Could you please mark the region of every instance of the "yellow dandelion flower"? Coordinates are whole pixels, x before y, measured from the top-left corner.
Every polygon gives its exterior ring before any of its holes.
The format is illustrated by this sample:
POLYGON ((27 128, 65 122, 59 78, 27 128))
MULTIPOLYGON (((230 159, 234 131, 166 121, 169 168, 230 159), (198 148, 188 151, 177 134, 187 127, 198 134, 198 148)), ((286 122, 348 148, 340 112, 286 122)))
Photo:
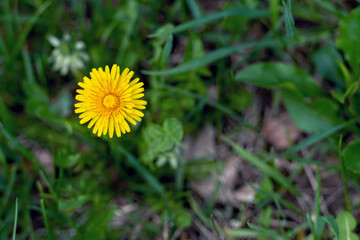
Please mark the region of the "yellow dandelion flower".
POLYGON ((138 100, 144 96, 143 82, 139 82, 139 78, 129 81, 135 73, 127 68, 120 74, 120 67, 114 64, 110 70, 107 65, 104 72, 100 67, 97 71, 94 67, 90 73, 91 78, 83 77, 84 82, 79 82, 78 85, 84 89, 77 89, 76 100, 81 101, 75 104, 75 113, 80 113, 80 123, 83 124, 89 121, 88 128, 94 127, 93 132, 99 136, 108 134, 111 139, 115 132, 118 137, 127 132, 131 132, 128 122, 135 125, 139 122, 144 115, 139 109, 145 109, 146 101, 138 100))

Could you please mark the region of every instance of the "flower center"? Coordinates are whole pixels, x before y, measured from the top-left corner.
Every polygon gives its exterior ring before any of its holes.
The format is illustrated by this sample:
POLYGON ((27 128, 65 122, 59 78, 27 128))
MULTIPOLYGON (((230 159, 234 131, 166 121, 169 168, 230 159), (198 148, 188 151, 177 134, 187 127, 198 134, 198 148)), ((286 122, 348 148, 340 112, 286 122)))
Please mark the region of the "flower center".
POLYGON ((103 100, 103 105, 106 107, 104 108, 110 109, 117 108, 119 104, 119 100, 117 96, 112 94, 109 94, 105 96, 103 100))

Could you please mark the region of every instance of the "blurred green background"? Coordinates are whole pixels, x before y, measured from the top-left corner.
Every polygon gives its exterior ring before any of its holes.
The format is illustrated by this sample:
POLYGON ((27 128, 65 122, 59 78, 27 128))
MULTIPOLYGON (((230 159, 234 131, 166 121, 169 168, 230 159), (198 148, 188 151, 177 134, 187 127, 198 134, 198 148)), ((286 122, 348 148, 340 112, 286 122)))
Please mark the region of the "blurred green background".
POLYGON ((297 1, 263 0, 77 0, 57 1, 27 0, 1 0, 0 8, 0 239, 261 239, 317 239, 359 240, 360 200, 360 131, 359 127, 360 105, 360 9, 358 0, 301 0, 297 1), (145 84, 145 98, 148 102, 143 120, 128 133, 119 138, 98 137, 80 123, 74 109, 76 84, 93 69, 113 64, 130 68, 145 84))

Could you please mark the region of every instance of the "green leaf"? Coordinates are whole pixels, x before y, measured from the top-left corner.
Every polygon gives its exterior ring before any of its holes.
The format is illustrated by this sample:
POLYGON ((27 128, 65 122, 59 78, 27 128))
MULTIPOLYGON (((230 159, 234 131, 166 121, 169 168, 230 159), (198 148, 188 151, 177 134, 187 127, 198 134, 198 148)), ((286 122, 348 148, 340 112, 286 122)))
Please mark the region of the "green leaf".
POLYGON ((295 27, 295 23, 291 12, 291 0, 288 0, 288 4, 287 2, 286 4, 284 0, 282 0, 282 3, 285 9, 285 13, 284 11, 285 17, 285 23, 287 34, 288 36, 292 37, 294 36, 296 31, 295 27))
POLYGON ((80 195, 75 198, 69 199, 60 199, 59 204, 59 210, 65 212, 69 212, 74 210, 85 203, 86 202, 90 199, 88 196, 82 195, 80 195))
POLYGON ((14 123, 12 119, 12 117, 6 106, 3 101, 1 97, 0 98, 0 119, 3 123, 5 127, 9 132, 10 134, 14 134, 15 132, 15 128, 14 123))
POLYGON ((264 63, 256 63, 249 66, 239 71, 236 75, 235 79, 244 82, 253 84, 262 87, 268 88, 281 87, 287 89, 299 91, 303 96, 318 96, 324 95, 323 90, 318 86, 313 78, 306 72, 301 69, 294 66, 282 63, 276 62, 268 62, 264 63))
POLYGON ((315 101, 309 103, 295 92, 291 91, 281 91, 283 96, 285 105, 290 116, 298 128, 306 132, 318 132, 332 127, 337 120, 339 108, 337 104, 329 99, 324 98, 320 98, 315 101))
POLYGON ((187 228, 191 226, 192 222, 191 216, 187 213, 182 210, 179 210, 175 211, 175 225, 180 228, 187 228))
POLYGON ((65 168, 70 168, 74 166, 80 159, 82 155, 80 154, 82 153, 71 154, 73 155, 61 154, 60 152, 60 156, 58 156, 55 160, 55 164, 58 166, 65 168))
POLYGON ((357 224, 355 219, 354 218, 349 212, 345 211, 341 211, 338 215, 336 219, 336 222, 338 226, 339 230, 339 240, 359 240, 358 236, 353 232, 357 224))
POLYGON ((165 44, 162 55, 162 63, 165 64, 167 62, 172 50, 173 46, 173 35, 171 34, 169 34, 168 38, 165 44))
POLYGON ((353 142, 347 145, 344 150, 343 157, 345 165, 348 169, 358 173, 360 173, 360 141, 353 141, 353 142))
POLYGON ((324 221, 328 223, 328 224, 331 228, 335 235, 335 239, 338 240, 339 238, 339 231, 337 223, 334 217, 330 215, 331 216, 326 217, 322 216, 320 218, 324 220, 324 221))
POLYGON ((337 61, 337 63, 340 68, 344 81, 348 87, 349 83, 350 85, 352 81, 352 75, 347 67, 343 62, 337 61))
POLYGON ((237 154, 246 160, 265 174, 271 177, 281 185, 285 187, 295 195, 299 195, 300 193, 299 192, 292 183, 290 183, 288 179, 279 172, 279 171, 272 167, 267 164, 266 162, 262 161, 232 141, 228 138, 226 137, 222 137, 222 139, 230 145, 237 154))
POLYGON ((187 0, 186 2, 191 12, 193 17, 195 18, 199 18, 202 17, 202 13, 201 8, 197 2, 196 0, 187 0))
POLYGON ((296 152, 311 145, 316 143, 329 136, 330 136, 335 133, 342 129, 355 123, 357 119, 352 119, 346 122, 330 128, 322 131, 311 136, 307 138, 280 155, 280 156, 284 157, 296 152))
POLYGON ((24 28, 22 32, 18 38, 17 39, 16 43, 14 43, 14 45, 12 54, 12 58, 15 58, 16 56, 24 45, 24 43, 29 33, 33 26, 36 22, 42 13, 50 6, 51 2, 52 1, 48 1, 48 2, 43 3, 36 11, 27 23, 24 28))
POLYGON ((360 39, 360 35, 358 34, 360 31, 360 7, 357 7, 348 15, 341 20, 339 26, 339 34, 336 40, 337 45, 344 53, 346 59, 349 63, 353 72, 354 72, 356 76, 359 72, 360 56, 360 44, 359 46, 360 39))
POLYGON ((235 238, 256 238, 261 237, 261 233, 258 232, 258 231, 247 229, 228 229, 224 232, 229 236, 235 238))
POLYGON ((262 225, 261 226, 265 228, 269 228, 272 219, 273 213, 273 209, 271 207, 267 207, 259 214, 258 218, 258 222, 262 225))
POLYGON ((133 155, 129 153, 126 149, 119 145, 117 145, 118 149, 125 154, 126 158, 128 161, 128 162, 142 177, 157 193, 164 197, 165 195, 163 186, 160 183, 155 176, 150 173, 148 169, 147 169, 142 165, 139 162, 133 155))
POLYGON ((170 69, 159 71, 151 71, 145 70, 141 72, 145 74, 157 76, 172 75, 186 72, 200 67, 216 61, 220 59, 228 56, 241 50, 246 49, 252 47, 262 48, 267 47, 272 47, 279 46, 280 42, 276 40, 269 40, 267 41, 257 42, 253 43, 249 43, 237 46, 233 46, 221 48, 213 51, 203 56, 188 62, 182 64, 170 69))
MULTIPOLYGON (((143 136, 146 143, 146 148, 145 152, 142 156, 143 161, 148 163, 152 162, 155 158, 161 156, 165 152, 171 150, 175 144, 179 144, 181 142, 183 135, 183 130, 182 123, 178 120, 174 118, 164 120, 163 127, 155 124, 151 124, 146 127, 143 131, 143 136)), ((161 161, 157 163, 161 165, 161 161)))
POLYGON ((165 132, 171 140, 172 142, 177 144, 181 142, 183 135, 183 130, 182 123, 178 120, 176 118, 166 119, 163 125, 165 132))
POLYGON ((34 82, 30 81, 24 81, 22 86, 23 90, 28 97, 36 99, 43 103, 47 104, 49 102, 47 93, 46 92, 41 86, 34 82))
POLYGON ((263 235, 270 237, 271 239, 278 240, 282 239, 276 231, 268 228, 265 228, 261 227, 251 224, 248 220, 247 224, 249 228, 254 230, 260 234, 263 235))
POLYGON ((15 205, 15 212, 14 216, 15 214, 14 218, 13 231, 12 240, 15 240, 16 238, 17 221, 18 219, 18 198, 16 198, 15 205))
POLYGON ((327 45, 315 51, 312 55, 312 61, 315 65, 316 73, 323 78, 328 79, 336 83, 341 86, 345 84, 341 81, 341 76, 342 76, 340 68, 338 62, 342 63, 342 58, 339 52, 333 46, 327 45))
MULTIPOLYGON (((238 16, 252 19, 257 18, 266 17, 270 15, 270 12, 267 10, 256 9, 244 8, 231 8, 210 15, 195 19, 179 25, 171 29, 167 29, 169 34, 171 31, 173 34, 177 33, 203 25, 223 18, 231 16, 238 16)), ((164 34, 164 32, 157 32, 148 36, 151 37, 155 37, 161 35, 159 34, 164 34)))

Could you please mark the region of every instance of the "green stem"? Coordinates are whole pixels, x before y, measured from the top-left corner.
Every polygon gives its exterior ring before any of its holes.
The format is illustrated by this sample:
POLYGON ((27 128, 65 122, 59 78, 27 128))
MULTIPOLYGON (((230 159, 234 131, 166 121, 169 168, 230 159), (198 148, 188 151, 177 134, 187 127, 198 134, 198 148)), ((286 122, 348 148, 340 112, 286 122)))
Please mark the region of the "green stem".
POLYGON ((53 239, 53 237, 48 221, 46 212, 45 208, 44 201, 42 198, 40 201, 41 209, 43 217, 44 223, 46 230, 47 234, 47 238, 51 240, 53 239))
POLYGON ((15 207, 15 216, 14 220, 13 233, 12 239, 15 240, 16 238, 16 230, 17 226, 18 210, 18 198, 16 198, 15 207))
POLYGON ((340 165, 341 175, 343 182, 344 186, 345 202, 345 207, 347 211, 351 213, 351 207, 349 195, 347 180, 346 175, 346 170, 344 160, 341 151, 342 139, 342 135, 341 135, 339 140, 338 151, 338 156, 340 161, 340 165))

